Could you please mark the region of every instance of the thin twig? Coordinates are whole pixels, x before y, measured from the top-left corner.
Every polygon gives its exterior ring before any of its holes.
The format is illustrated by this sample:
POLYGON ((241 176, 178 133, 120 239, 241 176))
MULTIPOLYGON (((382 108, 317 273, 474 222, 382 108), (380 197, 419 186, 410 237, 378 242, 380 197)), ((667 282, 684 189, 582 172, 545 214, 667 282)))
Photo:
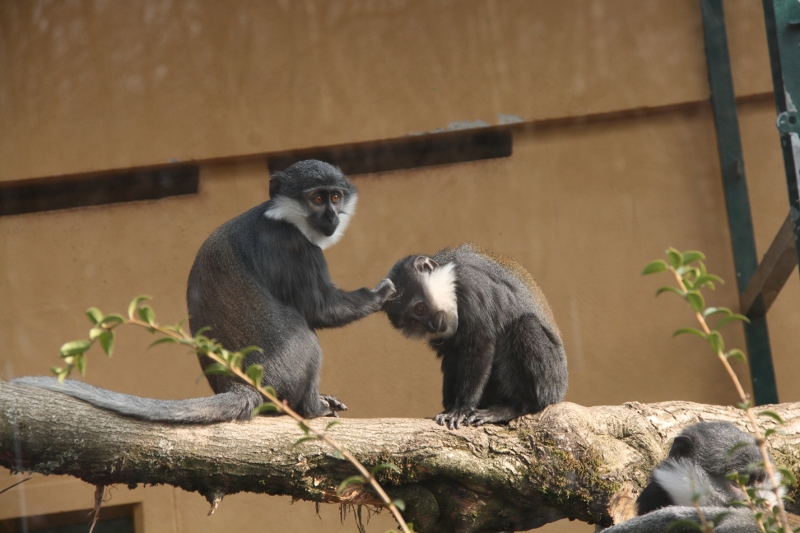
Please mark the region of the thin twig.
POLYGON ((4 488, 5 489, 0 490, 0 494, 1 494, 25 482, 33 478, 30 476, 28 477, 23 479, 17 482, 16 482, 9 486, 4 488))
MULTIPOLYGON (((310 426, 305 418, 294 411, 259 383, 255 383, 242 369, 231 365, 217 354, 212 351, 204 352, 204 354, 216 362, 224 365, 238 377, 257 389, 259 393, 274 405, 277 410, 289 416, 295 420, 307 431, 311 433, 319 440, 324 442, 335 449, 358 470, 359 474, 369 483, 383 502, 391 511, 404 533, 411 533, 400 511, 393 501, 386 493, 376 479, 357 458, 340 444, 325 433, 310 426)), ((184 332, 182 328, 175 331, 163 328, 154 323, 148 323, 130 316, 124 323, 143 327, 163 334, 173 338, 184 344, 195 345, 195 339, 184 332)))
MULTIPOLYGON (((780 492, 780 486, 775 475, 775 471, 766 448, 766 440, 759 426, 755 415, 752 409, 749 396, 744 390, 736 374, 721 349, 717 348, 716 353, 733 382, 745 411, 753 427, 754 436, 762 457, 764 467, 772 485, 771 489, 775 494, 777 503, 779 520, 784 531, 788 533, 791 529, 780 492)), ((684 294, 688 292, 682 277, 675 268, 670 265, 668 269, 672 272, 684 294)), ((705 334, 709 337, 711 330, 702 314, 696 311, 695 315, 705 334)))

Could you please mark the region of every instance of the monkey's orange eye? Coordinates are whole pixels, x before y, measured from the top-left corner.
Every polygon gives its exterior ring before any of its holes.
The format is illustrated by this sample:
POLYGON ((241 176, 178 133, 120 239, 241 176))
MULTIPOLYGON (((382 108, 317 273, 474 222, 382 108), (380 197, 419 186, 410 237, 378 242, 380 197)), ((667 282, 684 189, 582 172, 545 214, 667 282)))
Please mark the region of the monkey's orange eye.
POLYGON ((341 199, 341 195, 337 193, 332 193, 331 196, 331 202, 334 203, 338 203, 341 199))
POLYGON ((419 314, 423 314, 425 312, 426 308, 425 304, 420 302, 421 303, 416 304, 415 309, 414 307, 415 312, 419 314))
POLYGON ((312 202, 319 205, 320 203, 321 205, 324 201, 323 197, 321 195, 317 195, 313 197, 312 198, 312 202))

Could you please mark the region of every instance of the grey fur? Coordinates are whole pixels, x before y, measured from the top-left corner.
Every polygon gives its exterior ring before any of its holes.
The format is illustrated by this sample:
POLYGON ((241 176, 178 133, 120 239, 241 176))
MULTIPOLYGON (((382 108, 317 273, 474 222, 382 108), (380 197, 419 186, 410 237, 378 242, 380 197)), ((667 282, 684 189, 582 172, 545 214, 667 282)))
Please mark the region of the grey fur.
POLYGON ((434 417, 437 422, 452 429, 465 425, 506 422, 523 414, 534 413, 564 398, 568 382, 567 361, 559 331, 545 297, 528 272, 513 260, 468 243, 454 249, 447 248, 431 256, 409 256, 397 262, 386 277, 393 281, 398 293, 383 305, 390 322, 407 336, 427 339, 442 361, 444 412, 434 417))
MULTIPOLYGON (((264 367, 263 384, 274 387, 282 400, 304 417, 332 416, 347 407, 335 397, 319 394, 318 387, 322 354, 315 329, 343 326, 380 309, 384 301, 394 293, 393 283, 386 278, 372 290, 364 288, 349 292, 338 289, 331 280, 320 245, 329 245, 341 236, 342 222, 352 215, 356 197, 355 188, 339 169, 323 162, 310 160, 296 163, 284 171, 275 174, 270 183, 271 200, 253 208, 222 225, 209 236, 198 252, 188 280, 187 299, 192 334, 207 326, 207 334, 229 350, 239 350, 249 346, 259 346, 264 352, 252 352, 245 357, 243 367, 258 363, 264 367)), ((67 394, 121 414, 147 420, 180 423, 206 423, 249 419, 252 410, 263 401, 255 389, 227 376, 211 375, 208 380, 215 393, 213 397, 173 401, 147 399, 118 393, 70 380, 60 385, 54 377, 29 377, 13 380, 18 384, 35 386, 67 394)), ((200 357, 203 368, 212 362, 206 357, 200 357)))
POLYGON ((653 469, 650 482, 637 499, 639 516, 605 530, 609 533, 646 533, 662 531, 693 532, 698 531, 690 525, 674 524, 678 521, 688 521, 699 525, 700 519, 694 501, 708 522, 720 516, 716 531, 724 533, 747 533, 759 530, 750 510, 731 506, 734 501, 744 501, 745 494, 725 477, 732 472, 751 475, 749 485, 756 487, 761 497, 774 500, 774 493, 770 490, 763 467, 755 466, 763 460, 754 438, 729 422, 714 421, 699 423, 685 428, 674 440, 667 458, 653 469))

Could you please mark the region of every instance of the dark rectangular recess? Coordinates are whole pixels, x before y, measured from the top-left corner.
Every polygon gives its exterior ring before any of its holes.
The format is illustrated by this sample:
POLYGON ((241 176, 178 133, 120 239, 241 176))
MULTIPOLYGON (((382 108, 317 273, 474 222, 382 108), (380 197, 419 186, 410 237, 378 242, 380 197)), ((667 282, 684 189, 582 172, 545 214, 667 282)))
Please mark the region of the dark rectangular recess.
POLYGON ((495 158, 508 157, 512 154, 512 131, 508 128, 486 128, 424 134, 392 139, 287 152, 267 157, 270 173, 283 170, 295 162, 306 159, 317 159, 340 167, 345 174, 350 175, 372 173, 495 158))
MULTIPOLYGON (((41 533, 84 533, 88 530, 93 518, 94 510, 83 510, 31 516, 0 520, 0 533, 19 533, 27 531, 41 533)), ((134 505, 101 506, 99 519, 94 529, 94 533, 134 533, 134 505)))
POLYGON ((0 184, 0 216, 13 215, 36 212, 142 200, 150 200, 172 196, 196 193, 198 189, 199 173, 199 165, 187 164, 135 170, 39 179, 0 184))

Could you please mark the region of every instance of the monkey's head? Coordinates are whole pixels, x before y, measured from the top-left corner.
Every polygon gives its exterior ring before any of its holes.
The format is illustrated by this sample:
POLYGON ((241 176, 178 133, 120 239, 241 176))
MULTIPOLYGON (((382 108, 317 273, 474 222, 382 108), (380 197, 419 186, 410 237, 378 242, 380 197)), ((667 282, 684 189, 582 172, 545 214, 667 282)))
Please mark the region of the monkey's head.
POLYGON ((394 265, 387 276, 394 284, 397 292, 393 298, 385 302, 383 308, 393 326, 410 338, 421 338, 431 340, 446 338, 454 335, 458 327, 455 263, 449 263, 442 266, 428 256, 417 255, 403 258, 394 265))
MULTIPOLYGON (((679 465, 696 464, 700 469, 700 475, 707 475, 708 480, 713 486, 712 493, 717 494, 721 501, 705 501, 701 505, 727 505, 734 500, 743 500, 744 496, 738 484, 728 479, 727 475, 734 472, 748 477, 746 485, 755 487, 759 496, 774 503, 776 498, 766 474, 761 453, 753 437, 737 428, 732 423, 721 421, 699 423, 684 429, 674 440, 667 460, 654 471, 654 478, 664 486, 674 484, 670 474, 670 469, 677 473, 684 468, 679 465), (671 463, 679 467, 670 466, 665 470, 662 466, 671 463)), ((680 475, 684 479, 688 478, 683 471, 680 475)))
POLYGON ((339 168, 317 160, 306 160, 295 163, 282 172, 277 172, 271 177, 269 190, 271 203, 265 214, 267 217, 292 223, 313 243, 324 249, 336 243, 342 236, 354 212, 357 199, 356 189, 339 168))

